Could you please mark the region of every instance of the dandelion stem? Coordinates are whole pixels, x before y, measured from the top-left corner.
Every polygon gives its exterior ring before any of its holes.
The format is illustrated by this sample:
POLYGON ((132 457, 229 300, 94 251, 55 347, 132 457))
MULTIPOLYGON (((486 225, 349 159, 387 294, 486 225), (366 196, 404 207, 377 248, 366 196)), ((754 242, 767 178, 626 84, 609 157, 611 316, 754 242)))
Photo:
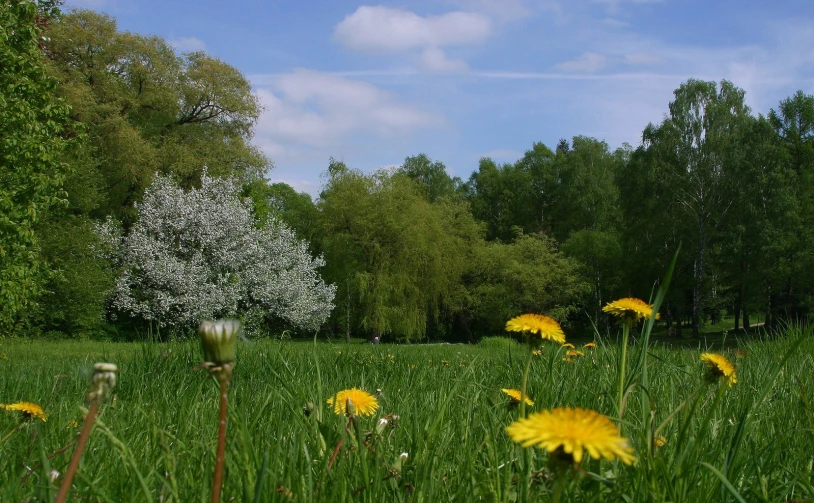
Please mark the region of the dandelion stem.
MULTIPOLYGON (((523 449, 523 463, 524 475, 521 487, 521 501, 529 501, 529 490, 531 467, 531 461, 530 454, 528 449, 523 449)), ((532 356, 532 348, 528 347, 526 362, 523 374, 522 381, 520 403, 520 418, 526 418, 525 410, 527 395, 527 384, 532 356)))
MULTIPOLYGON (((626 357, 630 327, 630 324, 626 319, 623 323, 623 335, 621 349, 621 356, 619 368, 619 379, 618 402, 618 408, 620 422, 623 415, 624 385, 625 383, 626 361, 626 357)), ((620 431, 621 429, 621 423, 620 424, 620 431)))
POLYGON ((520 416, 521 418, 525 417, 525 410, 527 395, 527 383, 532 357, 532 350, 529 348, 527 355, 525 366, 522 378, 522 382, 520 402, 520 416))
POLYGON ((15 432, 25 423, 20 423, 14 428, 10 431, 1 439, 0 438, 0 443, 2 443, 6 440, 15 432))
POLYGON ((219 420, 218 439, 215 469, 213 483, 213 490, 211 498, 211 503, 219 503, 221 492, 223 468, 225 452, 227 421, 228 394, 228 377, 227 372, 222 371, 218 373, 218 378, 220 386, 220 411, 219 420))
POLYGON ((99 403, 98 397, 92 401, 82 429, 71 459, 70 463, 54 503, 63 503, 67 498, 70 491, 72 480, 78 468, 84 449, 97 414, 99 403))

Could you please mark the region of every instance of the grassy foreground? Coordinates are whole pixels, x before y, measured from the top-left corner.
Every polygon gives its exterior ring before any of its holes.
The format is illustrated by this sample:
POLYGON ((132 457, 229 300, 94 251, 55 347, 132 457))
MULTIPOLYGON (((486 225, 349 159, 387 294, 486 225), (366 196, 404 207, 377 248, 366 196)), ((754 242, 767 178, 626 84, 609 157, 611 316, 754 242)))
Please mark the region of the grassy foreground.
MULTIPOLYGON (((523 347, 345 345, 261 341, 241 344, 230 392, 230 412, 223 501, 517 501, 523 484, 530 483, 529 499, 548 501, 555 481, 545 450, 531 449, 532 468, 526 476, 522 450, 508 438, 504 428, 518 417, 500 388, 518 388, 526 354, 523 347), (381 392, 379 413, 356 421, 357 430, 324 403, 336 391, 354 387, 381 392), (387 426, 376 432, 377 419, 393 413, 387 426), (310 402, 314 407, 308 416, 303 409, 310 402)), ((192 371, 202 360, 198 343, 152 344, 1 341, 0 346, 0 403, 31 401, 44 407, 48 422, 31 421, 0 443, 0 502, 52 501, 65 469, 82 422, 82 402, 93 362, 110 361, 121 369, 114 399, 103 407, 73 485, 75 501, 208 501, 215 455, 218 406, 216 383, 204 372, 192 371)), ((562 501, 768 501, 814 501, 814 337, 800 340, 800 330, 791 329, 779 339, 743 343, 739 349, 722 352, 737 366, 738 383, 733 386, 704 384, 700 350, 651 347, 648 367, 650 390, 631 389, 621 430, 635 448, 638 461, 631 467, 617 462, 587 460, 568 474, 562 501), (653 430, 663 424, 666 446, 647 446, 640 396, 648 396, 653 430)), ((563 361, 564 349, 549 345, 532 362, 528 392, 535 403, 530 412, 560 406, 582 406, 616 418, 617 347, 600 341, 599 347, 570 362, 563 361)), ((18 426, 19 415, 0 411, 0 438, 18 426)))

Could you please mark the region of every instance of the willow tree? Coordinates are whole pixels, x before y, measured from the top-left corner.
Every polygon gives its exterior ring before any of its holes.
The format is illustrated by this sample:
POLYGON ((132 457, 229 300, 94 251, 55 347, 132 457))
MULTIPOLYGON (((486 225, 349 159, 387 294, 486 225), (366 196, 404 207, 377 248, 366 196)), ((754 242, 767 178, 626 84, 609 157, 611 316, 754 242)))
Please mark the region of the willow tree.
POLYGON ((428 327, 440 319, 445 304, 452 302, 459 294, 460 280, 467 263, 467 240, 473 233, 477 238, 477 226, 467 212, 460 213, 458 203, 430 203, 419 185, 410 177, 383 171, 368 176, 334 161, 329 170, 329 180, 319 199, 321 242, 327 264, 325 276, 338 285, 336 321, 348 339, 352 330, 361 330, 369 334, 389 335, 410 339, 425 337, 428 327))

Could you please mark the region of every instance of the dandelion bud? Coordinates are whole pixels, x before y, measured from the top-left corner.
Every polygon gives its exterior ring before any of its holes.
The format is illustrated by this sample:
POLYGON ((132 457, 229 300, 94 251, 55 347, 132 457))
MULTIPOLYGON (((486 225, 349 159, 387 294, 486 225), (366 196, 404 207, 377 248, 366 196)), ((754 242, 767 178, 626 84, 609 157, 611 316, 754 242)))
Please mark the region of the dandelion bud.
POLYGON ((354 403, 349 396, 346 400, 346 408, 345 412, 348 417, 352 417, 357 415, 356 412, 356 407, 354 403))
POLYGON ((409 454, 406 452, 402 452, 396 460, 391 467, 392 471, 397 472, 401 472, 403 468, 403 464, 408 460, 409 454))
POLYGON ((381 435, 387 426, 389 422, 386 418, 380 418, 378 422, 377 421, 376 430, 377 434, 381 435))
POLYGON ((94 400, 105 400, 109 395, 111 391, 115 386, 116 382, 116 373, 118 370, 116 365, 108 363, 98 363, 94 365, 94 373, 91 380, 91 383, 86 396, 86 401, 90 402, 94 400))
POLYGON ((237 338, 240 331, 241 325, 238 320, 218 320, 216 321, 205 321, 199 326, 198 331, 200 336, 205 360, 218 365, 228 364, 234 362, 236 358, 235 353, 237 338))

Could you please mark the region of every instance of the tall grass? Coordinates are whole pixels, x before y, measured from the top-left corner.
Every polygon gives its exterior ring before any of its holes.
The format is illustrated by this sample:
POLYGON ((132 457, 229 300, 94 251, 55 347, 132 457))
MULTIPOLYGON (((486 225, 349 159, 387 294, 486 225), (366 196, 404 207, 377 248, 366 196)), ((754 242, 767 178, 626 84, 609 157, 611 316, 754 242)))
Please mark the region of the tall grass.
MULTIPOLYGON (((241 345, 232 381, 223 501, 515 501, 529 482, 529 499, 547 500, 554 478, 546 469, 546 452, 530 450, 535 470, 526 481, 516 445, 506 436, 505 427, 516 418, 500 388, 519 387, 526 353, 513 347, 346 345, 259 341, 241 345), (354 387, 381 392, 379 414, 355 420, 359 428, 348 428, 348 419, 334 414, 324 401, 334 392, 354 387), (391 414, 389 424, 377 434, 377 419, 391 414), (344 443, 332 466, 328 463, 341 437, 344 443), (405 451, 409 457, 399 467, 399 455, 405 451)), ((202 360, 197 343, 148 344, 32 343, 4 341, 0 351, 0 403, 26 400, 42 404, 49 421, 29 423, 0 445, 0 501, 52 501, 60 479, 50 470, 65 471, 82 418, 82 401, 94 361, 116 362, 120 371, 115 397, 106 404, 91 436, 74 483, 74 498, 91 501, 207 501, 217 439, 210 433, 218 413, 217 383, 191 370, 202 360)), ((814 338, 792 325, 780 337, 745 343, 725 355, 737 366, 739 383, 730 389, 705 384, 698 349, 649 348, 646 362, 649 427, 668 439, 664 447, 646 445, 648 423, 637 405, 624 415, 623 431, 636 449, 639 461, 630 467, 614 462, 588 460, 567 482, 565 501, 814 501, 814 338)), ((616 417, 618 364, 614 342, 603 340, 596 349, 570 363, 563 361, 562 349, 547 346, 531 363, 528 391, 535 404, 529 411, 576 405, 616 417)), ((15 428, 19 418, 9 413, 1 413, 0 434, 15 428)))

